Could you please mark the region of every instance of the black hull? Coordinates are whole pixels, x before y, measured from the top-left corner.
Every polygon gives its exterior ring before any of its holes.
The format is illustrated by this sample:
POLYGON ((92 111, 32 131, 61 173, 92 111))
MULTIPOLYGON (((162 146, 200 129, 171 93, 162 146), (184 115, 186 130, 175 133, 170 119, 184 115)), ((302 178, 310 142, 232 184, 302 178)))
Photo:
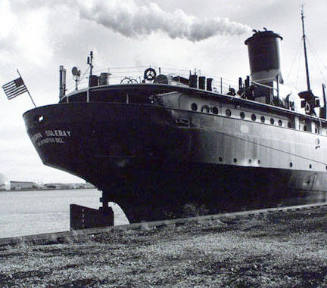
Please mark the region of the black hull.
MULTIPOLYGON (((229 166, 207 166, 199 164, 185 164, 184 172, 168 172, 133 169, 124 171, 124 175, 130 176, 125 180, 117 179, 114 183, 120 183, 116 186, 107 188, 109 198, 120 205, 130 220, 135 222, 201 215, 243 210, 323 202, 327 200, 326 191, 312 190, 309 181, 305 183, 307 187, 303 189, 299 189, 291 185, 293 181, 305 181, 302 179, 312 179, 312 175, 298 171, 257 168, 249 168, 229 166)), ((315 178, 323 175, 315 174, 315 178)))
MULTIPOLYGON (((271 207, 278 205, 301 204, 326 201, 327 185, 326 173, 319 169, 296 169, 308 163, 294 162, 294 167, 288 170, 289 158, 281 149, 272 148, 272 160, 265 155, 266 144, 258 150, 249 142, 245 147, 239 148, 237 143, 230 144, 228 139, 236 135, 226 134, 226 125, 234 131, 238 123, 231 119, 223 119, 223 125, 218 124, 218 116, 208 115, 150 105, 99 103, 75 103, 73 104, 59 104, 37 108, 25 113, 24 117, 29 135, 44 164, 70 172, 92 183, 104 192, 104 197, 120 205, 131 222, 147 221, 226 211, 233 211, 252 208, 271 207), (281 165, 271 165, 277 156, 281 165), (245 165, 242 157, 252 162, 245 165)), ((279 128, 277 137, 284 138, 286 129, 279 128)), ((244 141, 239 137, 238 142, 244 141)), ((248 127, 251 133, 252 126, 248 127)))

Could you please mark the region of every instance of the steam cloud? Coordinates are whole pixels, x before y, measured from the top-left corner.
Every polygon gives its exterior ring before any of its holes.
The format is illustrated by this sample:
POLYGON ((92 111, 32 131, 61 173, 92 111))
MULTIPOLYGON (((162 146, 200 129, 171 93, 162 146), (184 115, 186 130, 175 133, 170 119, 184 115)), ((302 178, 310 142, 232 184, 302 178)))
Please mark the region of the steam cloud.
POLYGON ((235 22, 233 22, 226 18, 200 19, 186 14, 181 10, 176 10, 172 12, 167 12, 163 10, 155 3, 151 3, 141 6, 137 5, 135 0, 123 1, 119 0, 101 1, 96 0, 86 4, 80 0, 80 17, 95 22, 104 26, 127 37, 132 37, 136 38, 142 35, 147 35, 159 31, 167 33, 172 38, 185 38, 191 41, 200 41, 218 35, 239 35, 251 31, 251 27, 235 22))

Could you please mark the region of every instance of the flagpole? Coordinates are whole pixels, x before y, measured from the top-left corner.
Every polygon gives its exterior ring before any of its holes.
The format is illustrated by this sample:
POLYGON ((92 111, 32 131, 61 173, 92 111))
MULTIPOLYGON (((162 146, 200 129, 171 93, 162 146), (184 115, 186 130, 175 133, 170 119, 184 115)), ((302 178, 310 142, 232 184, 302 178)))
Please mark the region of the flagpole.
MULTIPOLYGON (((25 87, 30 98, 34 106, 35 108, 36 106, 36 105, 27 87, 24 82, 25 87)), ((21 79, 23 79, 18 69, 17 68, 17 73, 18 73, 21 79)))

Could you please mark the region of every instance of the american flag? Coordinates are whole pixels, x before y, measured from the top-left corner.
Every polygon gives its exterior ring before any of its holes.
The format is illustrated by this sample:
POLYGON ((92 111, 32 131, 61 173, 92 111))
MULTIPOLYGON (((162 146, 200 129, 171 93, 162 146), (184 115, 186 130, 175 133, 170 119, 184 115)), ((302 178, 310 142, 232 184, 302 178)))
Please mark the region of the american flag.
POLYGON ((20 77, 8 83, 3 85, 2 87, 6 95, 9 100, 14 98, 15 97, 28 91, 22 78, 23 77, 20 77))

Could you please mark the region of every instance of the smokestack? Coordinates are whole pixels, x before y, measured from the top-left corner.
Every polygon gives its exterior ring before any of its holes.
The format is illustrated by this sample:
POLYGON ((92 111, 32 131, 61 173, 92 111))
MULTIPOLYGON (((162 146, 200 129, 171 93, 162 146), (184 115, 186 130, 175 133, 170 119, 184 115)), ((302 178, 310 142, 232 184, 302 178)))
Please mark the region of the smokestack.
POLYGON ((249 58, 251 74, 252 81, 254 81, 263 84, 270 83, 274 81, 278 81, 279 83, 283 83, 280 67, 280 55, 279 50, 280 40, 282 40, 282 37, 272 31, 255 31, 252 37, 248 38, 245 43, 248 47, 249 58))
POLYGON ((212 91, 212 86, 213 78, 207 78, 207 91, 212 91))
POLYGON ((206 77, 202 76, 200 76, 199 79, 199 89, 205 90, 205 85, 206 77))
POLYGON ((239 82, 238 80, 239 84, 237 85, 239 85, 239 89, 241 89, 243 85, 243 82, 241 77, 239 77, 239 82))
POLYGON ((198 81, 197 77, 198 78, 196 74, 193 74, 189 76, 189 81, 191 89, 192 88, 198 88, 198 81))

